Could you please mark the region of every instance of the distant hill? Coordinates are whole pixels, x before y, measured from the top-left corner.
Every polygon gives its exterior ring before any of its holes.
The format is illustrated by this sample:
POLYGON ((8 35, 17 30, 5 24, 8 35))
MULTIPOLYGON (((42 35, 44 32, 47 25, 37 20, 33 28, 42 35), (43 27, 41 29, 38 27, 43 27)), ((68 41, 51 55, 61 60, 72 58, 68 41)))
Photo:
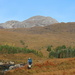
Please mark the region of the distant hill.
POLYGON ((43 26, 41 27, 45 26, 52 25, 50 24, 58 23, 58 21, 50 17, 38 16, 34 16, 26 20, 21 22, 13 20, 5 22, 6 23, 1 23, 0 26, 0 28, 6 28, 4 29, 9 28, 29 28, 37 26, 43 26))

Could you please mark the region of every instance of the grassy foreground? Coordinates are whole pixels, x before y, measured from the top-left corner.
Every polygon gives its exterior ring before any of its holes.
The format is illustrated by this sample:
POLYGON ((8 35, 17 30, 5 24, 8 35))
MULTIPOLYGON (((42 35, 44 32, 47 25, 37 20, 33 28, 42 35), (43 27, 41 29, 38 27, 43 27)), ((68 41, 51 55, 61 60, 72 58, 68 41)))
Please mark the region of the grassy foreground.
MULTIPOLYGON (((30 56, 33 60, 33 64, 32 69, 28 69, 26 64, 24 67, 23 65, 23 67, 7 71, 6 71, 4 75, 75 75, 75 58, 56 58, 58 59, 55 58, 53 59, 45 57, 44 56, 40 57, 40 55, 39 51, 31 50, 33 49, 29 50, 31 49, 17 47, 6 45, 1 45, 0 48, 0 54, 1 52, 0 57, 0 61, 8 62, 9 61, 13 61, 16 63, 14 64, 21 63, 27 63, 27 60, 30 56)), ((63 49, 64 48, 61 48, 61 52, 63 49)), ((66 50, 66 47, 65 48, 66 50)), ((56 49, 57 51, 57 48, 56 49)))
POLYGON ((48 59, 43 61, 43 60, 38 61, 40 62, 34 62, 33 67, 32 65, 32 69, 27 69, 27 66, 21 67, 23 68, 19 68, 9 71, 5 72, 5 75, 75 75, 75 58, 66 58, 62 59, 48 59))

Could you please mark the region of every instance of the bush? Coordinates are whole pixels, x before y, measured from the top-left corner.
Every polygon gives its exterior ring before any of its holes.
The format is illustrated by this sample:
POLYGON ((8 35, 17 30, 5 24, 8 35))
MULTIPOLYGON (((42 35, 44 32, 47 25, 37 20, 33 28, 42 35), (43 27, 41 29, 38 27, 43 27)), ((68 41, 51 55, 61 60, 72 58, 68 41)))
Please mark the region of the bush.
POLYGON ((51 45, 47 47, 47 51, 50 52, 52 49, 51 50, 52 46, 53 45, 51 45))
POLYGON ((29 49, 28 50, 25 46, 24 48, 17 47, 6 45, 0 45, 0 54, 6 54, 4 53, 9 54, 22 53, 32 53, 38 56, 43 56, 43 54, 42 53, 35 50, 29 49))
POLYGON ((55 50, 50 51, 49 56, 49 57, 62 58, 75 57, 75 48, 69 47, 67 47, 64 45, 60 46, 59 46, 54 49, 55 50))

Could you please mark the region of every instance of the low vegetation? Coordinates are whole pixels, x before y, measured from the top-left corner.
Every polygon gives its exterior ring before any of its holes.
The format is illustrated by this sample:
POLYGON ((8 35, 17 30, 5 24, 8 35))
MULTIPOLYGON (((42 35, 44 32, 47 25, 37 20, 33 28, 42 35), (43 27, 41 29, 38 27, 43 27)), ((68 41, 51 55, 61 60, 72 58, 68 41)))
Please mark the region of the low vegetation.
POLYGON ((24 67, 19 68, 9 71, 5 72, 5 75, 75 75, 75 58, 67 58, 63 59, 50 59, 39 63, 35 63, 32 67, 31 69, 27 69, 27 68, 26 64, 24 67))
POLYGON ((66 58, 75 57, 75 48, 69 47, 67 47, 65 45, 59 46, 54 49, 51 49, 51 47, 50 50, 48 50, 49 49, 49 46, 48 49, 46 50, 49 51, 49 57, 52 58, 50 57, 59 58, 66 58))
MULTIPOLYGON (((34 63, 31 69, 29 70, 27 67, 27 65, 23 66, 23 67, 11 70, 5 72, 5 75, 26 75, 24 74, 29 75, 74 75, 75 73, 75 65, 74 67, 75 63, 75 58, 69 58, 71 57, 75 57, 75 48, 73 47, 66 47, 65 45, 59 46, 58 46, 55 48, 54 49, 52 45, 50 45, 49 47, 48 45, 47 51, 49 52, 49 56, 50 58, 53 57, 54 59, 47 59, 43 58, 42 60, 38 60, 35 62, 34 63), (57 59, 55 58, 59 58, 61 59, 57 59), (64 58, 65 59, 62 59, 60 58, 64 58)), ((27 53, 32 53, 39 56, 42 56, 42 53, 38 51, 30 49, 27 49, 27 47, 21 48, 22 47, 17 47, 6 45, 0 45, 0 53, 3 54, 11 54, 24 53, 29 54, 27 53)))
POLYGON ((0 54, 10 54, 23 53, 32 53, 38 56, 42 57, 43 55, 40 51, 32 50, 34 49, 29 49, 25 47, 24 48, 12 46, 6 45, 0 45, 0 54))

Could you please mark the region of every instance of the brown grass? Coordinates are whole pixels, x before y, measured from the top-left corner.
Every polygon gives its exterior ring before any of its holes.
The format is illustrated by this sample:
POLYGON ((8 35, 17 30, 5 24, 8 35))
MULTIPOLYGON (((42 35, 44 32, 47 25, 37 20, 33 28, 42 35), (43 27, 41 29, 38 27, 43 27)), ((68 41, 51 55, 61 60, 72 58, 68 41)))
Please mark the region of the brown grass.
POLYGON ((27 63, 28 58, 31 57, 34 61, 35 62, 40 62, 38 61, 43 59, 37 56, 32 53, 24 54, 20 53, 18 54, 0 54, 0 61, 6 62, 13 61, 17 64, 18 63, 27 63))
POLYGON ((24 74, 29 75, 74 75, 75 73, 75 58, 68 58, 64 59, 51 59, 50 61, 50 59, 39 62, 41 63, 37 62, 39 63, 33 63, 35 64, 31 67, 33 68, 29 70, 28 71, 27 66, 25 66, 21 68, 15 69, 16 70, 7 71, 5 75, 18 75, 16 74, 21 75, 26 75, 24 74))

